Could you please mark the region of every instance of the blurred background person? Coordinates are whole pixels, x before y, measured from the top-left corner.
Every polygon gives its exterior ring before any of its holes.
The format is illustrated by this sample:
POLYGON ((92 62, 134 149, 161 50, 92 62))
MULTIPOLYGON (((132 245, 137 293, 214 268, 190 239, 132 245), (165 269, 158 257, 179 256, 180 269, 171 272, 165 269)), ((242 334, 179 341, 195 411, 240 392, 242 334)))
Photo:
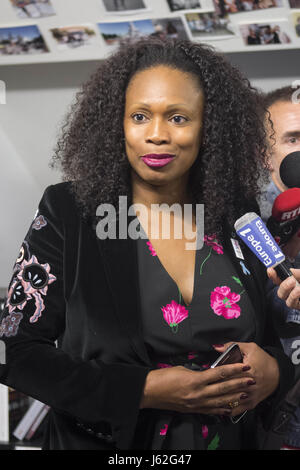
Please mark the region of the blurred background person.
MULTIPOLYGON (((280 164, 288 154, 296 151, 300 151, 300 104, 292 101, 292 96, 295 91, 293 87, 288 86, 275 90, 265 95, 264 99, 266 108, 269 112, 273 128, 267 118, 267 124, 270 144, 269 159, 270 182, 263 193, 260 203, 261 213, 262 218, 266 222, 271 215, 273 205, 274 201, 279 194, 288 189, 282 181, 280 175, 280 164)), ((279 333, 285 351, 297 368, 297 377, 300 373, 300 311, 295 308, 289 308, 283 300, 277 296, 278 287, 274 288, 270 285, 270 290, 269 294, 272 299, 277 314, 280 319, 279 326, 279 333)), ((285 444, 284 448, 291 448, 300 449, 300 408, 298 408, 295 415, 288 424, 288 431, 285 437, 285 444)), ((299 252, 300 248, 300 239, 297 233, 283 251, 295 259, 293 264, 296 268, 300 268, 300 256, 297 252, 297 245, 299 252), (297 244, 294 240, 299 240, 297 244), (292 245, 293 253, 291 250, 292 245)))
POLYGON ((283 44, 290 43, 291 41, 290 37, 283 31, 281 31, 281 29, 279 25, 275 25, 272 29, 272 31, 274 35, 274 43, 279 43, 283 44))
POLYGON ((249 26, 249 33, 247 37, 247 44, 250 45, 257 45, 261 44, 261 40, 258 32, 256 28, 251 26, 250 28, 249 26))

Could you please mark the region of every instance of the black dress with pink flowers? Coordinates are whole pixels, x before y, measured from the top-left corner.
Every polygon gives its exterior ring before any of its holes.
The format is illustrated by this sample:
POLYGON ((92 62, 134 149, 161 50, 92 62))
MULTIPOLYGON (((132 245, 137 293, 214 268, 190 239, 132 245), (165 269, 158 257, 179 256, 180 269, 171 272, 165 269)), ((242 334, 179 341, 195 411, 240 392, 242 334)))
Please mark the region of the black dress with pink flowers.
MULTIPOLYGON (((194 278, 194 290, 191 303, 186 305, 176 284, 161 263, 149 240, 141 238, 137 240, 138 246, 138 258, 141 310, 144 340, 154 368, 170 367, 180 365, 196 370, 206 370, 218 355, 212 345, 235 341, 248 342, 256 340, 256 326, 253 306, 235 268, 230 255, 213 236, 205 236, 203 247, 196 252, 196 258, 194 278)), ((153 409, 151 412, 152 426, 147 421, 147 409, 141 415, 137 433, 142 435, 146 428, 149 435, 148 447, 154 449, 197 449, 202 450, 251 448, 251 412, 247 413, 238 424, 232 424, 229 418, 195 414, 185 414, 161 410, 155 410, 156 419, 153 423, 153 409)), ((252 276, 245 262, 241 260, 244 275, 252 276)))

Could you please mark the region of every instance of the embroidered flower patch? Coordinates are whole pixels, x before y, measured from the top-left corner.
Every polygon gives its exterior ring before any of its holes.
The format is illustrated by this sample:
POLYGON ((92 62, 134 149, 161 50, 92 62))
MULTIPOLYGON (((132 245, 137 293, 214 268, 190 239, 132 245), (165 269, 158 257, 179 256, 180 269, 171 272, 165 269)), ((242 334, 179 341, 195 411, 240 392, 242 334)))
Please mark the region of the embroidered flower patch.
POLYGON ((42 228, 47 225, 47 221, 45 219, 43 215, 38 215, 40 216, 36 217, 33 223, 32 228, 36 230, 40 230, 42 228))
POLYGON ((29 261, 24 260, 19 266, 19 270, 10 287, 6 304, 9 310, 9 314, 16 310, 23 310, 29 300, 34 299, 35 310, 29 320, 31 324, 37 321, 45 307, 43 297, 47 294, 48 286, 56 280, 56 277, 50 273, 50 266, 48 263, 40 264, 35 256, 32 256, 29 261))
POLYGON ((19 327, 20 322, 23 318, 23 314, 20 312, 15 312, 10 315, 6 316, 2 321, 0 327, 0 337, 4 336, 8 337, 16 335, 19 327))

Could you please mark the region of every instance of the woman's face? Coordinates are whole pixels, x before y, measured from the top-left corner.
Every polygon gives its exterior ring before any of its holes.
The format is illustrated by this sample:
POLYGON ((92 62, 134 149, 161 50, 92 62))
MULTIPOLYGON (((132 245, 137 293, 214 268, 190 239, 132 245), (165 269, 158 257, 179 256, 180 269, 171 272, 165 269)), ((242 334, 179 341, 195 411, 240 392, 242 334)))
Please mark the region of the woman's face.
POLYGON ((201 143, 201 138, 203 122, 204 94, 193 75, 161 65, 137 73, 130 82, 127 89, 124 118, 124 126, 126 153, 134 173, 145 182, 155 185, 164 185, 185 178, 197 157, 201 143))

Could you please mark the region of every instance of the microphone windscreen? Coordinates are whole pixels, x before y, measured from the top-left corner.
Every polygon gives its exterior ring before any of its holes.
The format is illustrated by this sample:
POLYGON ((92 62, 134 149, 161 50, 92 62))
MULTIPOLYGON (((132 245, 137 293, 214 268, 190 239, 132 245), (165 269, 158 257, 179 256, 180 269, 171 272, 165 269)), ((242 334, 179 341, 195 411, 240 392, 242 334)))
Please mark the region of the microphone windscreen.
POLYGON ((274 202, 272 210, 272 217, 279 222, 291 221, 299 216, 300 212, 300 188, 291 188, 278 195, 274 202))
POLYGON ((295 187, 300 188, 300 151, 296 151, 289 154, 283 159, 279 168, 280 177, 285 186, 289 188, 293 188, 295 187))

